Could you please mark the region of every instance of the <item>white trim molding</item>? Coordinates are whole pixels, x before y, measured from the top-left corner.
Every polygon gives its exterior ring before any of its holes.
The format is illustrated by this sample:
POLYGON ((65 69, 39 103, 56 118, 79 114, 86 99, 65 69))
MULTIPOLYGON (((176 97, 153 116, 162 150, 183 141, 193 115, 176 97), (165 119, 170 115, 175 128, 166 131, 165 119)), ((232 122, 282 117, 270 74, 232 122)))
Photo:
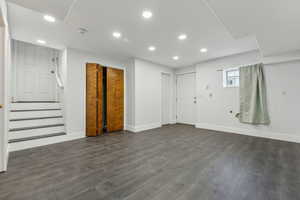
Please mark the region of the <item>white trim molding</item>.
POLYGON ((284 133, 274 132, 259 130, 254 130, 238 128, 212 124, 206 123, 196 123, 196 128, 205 129, 223 132, 236 134, 245 135, 256 137, 266 138, 271 139, 284 141, 300 143, 300 132, 297 136, 297 134, 284 133))
POLYGON ((125 125, 124 128, 124 130, 132 132, 134 132, 134 130, 135 130, 133 125, 125 125))
POLYGON ((148 124, 135 126, 129 125, 126 126, 125 129, 126 130, 133 132, 140 132, 152 129, 159 128, 163 125, 160 123, 151 123, 153 124, 148 124))

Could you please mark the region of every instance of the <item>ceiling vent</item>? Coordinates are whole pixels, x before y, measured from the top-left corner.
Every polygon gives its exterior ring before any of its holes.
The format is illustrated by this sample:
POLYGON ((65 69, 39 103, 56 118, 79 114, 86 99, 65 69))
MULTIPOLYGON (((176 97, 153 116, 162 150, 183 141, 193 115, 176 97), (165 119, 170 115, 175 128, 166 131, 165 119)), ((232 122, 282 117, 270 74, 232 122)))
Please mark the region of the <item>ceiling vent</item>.
POLYGON ((89 31, 85 28, 82 28, 82 27, 78 29, 79 33, 83 35, 89 31))

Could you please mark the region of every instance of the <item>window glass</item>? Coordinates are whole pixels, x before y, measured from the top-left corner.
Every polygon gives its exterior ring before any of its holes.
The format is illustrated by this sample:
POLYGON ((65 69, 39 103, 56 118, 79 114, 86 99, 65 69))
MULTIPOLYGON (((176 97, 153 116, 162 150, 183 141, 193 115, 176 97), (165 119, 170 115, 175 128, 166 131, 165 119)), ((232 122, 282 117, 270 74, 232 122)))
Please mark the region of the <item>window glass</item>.
POLYGON ((227 69, 223 71, 223 86, 226 87, 239 87, 239 69, 237 68, 233 68, 235 69, 227 69))

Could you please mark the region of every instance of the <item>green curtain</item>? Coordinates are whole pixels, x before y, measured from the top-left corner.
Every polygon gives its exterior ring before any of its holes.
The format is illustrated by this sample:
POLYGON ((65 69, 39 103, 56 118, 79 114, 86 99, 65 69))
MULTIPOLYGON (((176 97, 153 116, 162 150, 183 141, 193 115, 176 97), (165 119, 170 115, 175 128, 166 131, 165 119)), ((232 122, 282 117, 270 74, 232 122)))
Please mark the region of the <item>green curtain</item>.
POLYGON ((241 123, 260 124, 269 124, 270 122, 267 106, 266 93, 266 89, 263 70, 263 63, 253 65, 244 67, 240 67, 239 71, 240 73, 240 112, 238 117, 241 123))

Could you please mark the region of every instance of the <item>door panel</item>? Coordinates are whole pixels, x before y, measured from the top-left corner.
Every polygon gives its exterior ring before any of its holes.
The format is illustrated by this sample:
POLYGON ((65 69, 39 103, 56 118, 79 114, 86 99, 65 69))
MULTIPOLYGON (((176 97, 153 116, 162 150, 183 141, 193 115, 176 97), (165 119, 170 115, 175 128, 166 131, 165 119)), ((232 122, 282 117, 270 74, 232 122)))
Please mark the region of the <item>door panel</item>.
POLYGON ((196 101, 195 80, 195 73, 190 73, 188 74, 178 75, 177 78, 177 122, 180 123, 190 124, 194 125, 196 121, 196 101))
POLYGON ((97 136, 97 135, 102 133, 102 82, 103 72, 102 67, 98 66, 100 65, 88 63, 86 66, 86 135, 89 136, 97 136))
POLYGON ((55 66, 52 60, 55 50, 48 48, 30 44, 18 41, 13 41, 13 50, 14 56, 13 63, 15 67, 16 71, 16 99, 14 100, 21 101, 54 101, 56 98, 56 84, 54 70, 55 70, 55 66))
POLYGON ((107 130, 108 132, 117 131, 123 130, 124 122, 124 74, 123 70, 115 69, 111 68, 107 68, 107 130))
POLYGON ((98 73, 97 80, 98 83, 97 88, 97 117, 98 135, 103 134, 103 67, 102 67, 98 65, 97 69, 98 69, 97 75, 98 73))

